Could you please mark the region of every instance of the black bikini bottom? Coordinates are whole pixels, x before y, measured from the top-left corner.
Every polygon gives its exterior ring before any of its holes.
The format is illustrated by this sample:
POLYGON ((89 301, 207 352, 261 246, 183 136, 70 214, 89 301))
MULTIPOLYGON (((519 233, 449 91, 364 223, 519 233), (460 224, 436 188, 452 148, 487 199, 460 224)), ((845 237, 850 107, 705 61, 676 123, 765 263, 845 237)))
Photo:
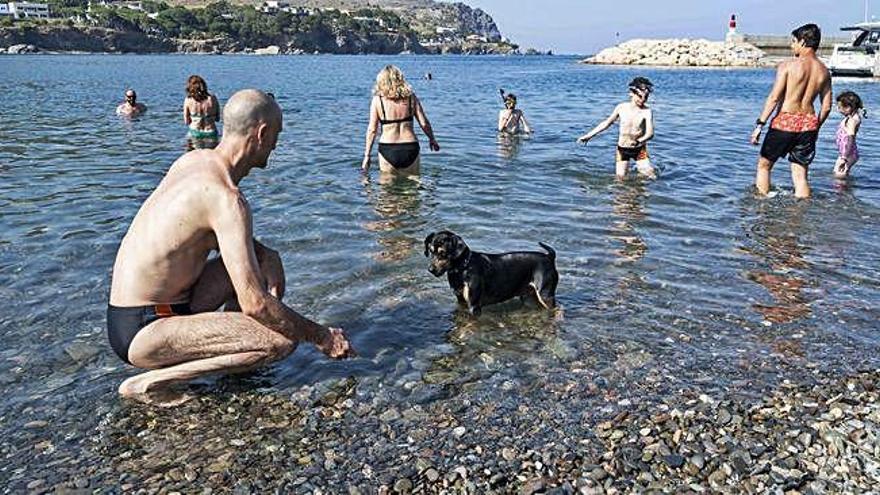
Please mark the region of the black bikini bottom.
POLYGON ((420 146, 418 142, 396 143, 383 143, 379 142, 378 151, 381 156, 395 168, 400 169, 409 167, 414 164, 420 153, 420 146))

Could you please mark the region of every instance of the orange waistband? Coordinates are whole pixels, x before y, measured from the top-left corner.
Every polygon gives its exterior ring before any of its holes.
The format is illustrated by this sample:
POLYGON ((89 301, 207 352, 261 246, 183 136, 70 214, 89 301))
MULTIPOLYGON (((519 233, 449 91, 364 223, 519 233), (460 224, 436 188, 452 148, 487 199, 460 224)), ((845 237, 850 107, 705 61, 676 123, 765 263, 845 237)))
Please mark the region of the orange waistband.
POLYGON ((770 124, 771 128, 787 132, 803 132, 814 131, 818 129, 818 117, 814 114, 783 112, 779 112, 772 120, 770 124))

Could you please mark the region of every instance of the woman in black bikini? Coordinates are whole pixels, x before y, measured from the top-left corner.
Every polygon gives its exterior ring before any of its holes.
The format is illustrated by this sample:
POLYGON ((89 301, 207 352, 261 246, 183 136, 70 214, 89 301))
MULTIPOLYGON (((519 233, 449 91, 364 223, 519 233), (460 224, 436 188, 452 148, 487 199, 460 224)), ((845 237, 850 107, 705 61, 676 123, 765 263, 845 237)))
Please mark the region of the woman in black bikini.
POLYGON ((368 171, 371 163, 371 151, 381 123, 381 135, 378 146, 380 171, 404 174, 415 174, 419 172, 420 158, 420 147, 413 128, 413 120, 416 119, 429 140, 429 146, 432 151, 439 151, 440 147, 433 135, 433 131, 420 102, 398 68, 388 64, 377 76, 370 111, 370 117, 366 137, 365 151, 362 165, 363 171, 368 171))

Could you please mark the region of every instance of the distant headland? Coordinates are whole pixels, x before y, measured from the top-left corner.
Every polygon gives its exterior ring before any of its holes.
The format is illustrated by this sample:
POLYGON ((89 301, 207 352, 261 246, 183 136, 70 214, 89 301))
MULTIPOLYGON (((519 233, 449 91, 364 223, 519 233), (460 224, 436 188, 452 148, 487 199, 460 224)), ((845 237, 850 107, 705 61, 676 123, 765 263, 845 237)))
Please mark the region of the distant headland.
POLYGON ((158 53, 353 54, 519 54, 519 46, 502 35, 491 16, 483 10, 460 3, 449 3, 430 0, 303 0, 298 4, 277 0, 245 3, 222 0, 210 3, 179 0, 164 2, 149 0, 50 0, 45 4, 14 2, 0 5, 0 52, 9 54, 36 52, 158 53))

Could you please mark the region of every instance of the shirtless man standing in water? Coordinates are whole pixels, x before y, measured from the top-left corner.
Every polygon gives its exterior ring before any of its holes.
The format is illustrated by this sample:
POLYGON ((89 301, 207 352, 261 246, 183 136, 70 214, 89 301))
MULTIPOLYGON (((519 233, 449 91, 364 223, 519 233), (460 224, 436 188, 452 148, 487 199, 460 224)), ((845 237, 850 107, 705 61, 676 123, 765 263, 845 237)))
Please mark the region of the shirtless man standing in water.
POLYGON ((353 356, 353 350, 342 330, 321 325, 303 317, 283 303, 285 277, 279 254, 254 240, 251 210, 237 184, 254 168, 265 168, 283 125, 281 111, 275 100, 256 90, 244 90, 235 94, 224 109, 225 133, 216 149, 192 151, 177 159, 158 186, 140 208, 120 246, 114 266, 107 317, 108 335, 112 347, 122 360, 137 367, 151 370, 125 380, 118 389, 121 396, 166 406, 178 405, 189 397, 172 391, 168 386, 208 374, 247 371, 288 356, 301 341, 310 342, 332 359, 353 356), (210 251, 217 250, 222 256, 209 260, 210 251), (226 312, 215 312, 225 304, 226 312))
POLYGON ((117 106, 116 110, 116 114, 133 117, 145 112, 147 108, 145 104, 138 102, 136 92, 132 89, 128 89, 125 93, 125 101, 117 106))
POLYGON ((627 174, 630 160, 635 160, 639 172, 647 177, 655 178, 656 174, 650 160, 647 148, 647 142, 654 137, 654 126, 652 110, 647 105, 648 98, 653 89, 653 84, 645 77, 636 77, 629 83, 630 101, 618 104, 609 117, 583 136, 578 139, 579 143, 585 144, 591 139, 608 128, 619 119, 619 136, 616 157, 616 177, 623 179, 627 174))
POLYGON ((829 115, 832 107, 832 89, 830 72, 815 54, 821 39, 820 28, 814 24, 806 24, 792 31, 791 49, 795 58, 779 64, 774 85, 768 97, 751 136, 751 143, 757 146, 764 126, 773 112, 777 111, 762 145, 757 166, 756 187, 760 195, 768 195, 770 188, 770 176, 772 168, 777 160, 786 155, 791 163, 791 172, 796 198, 808 198, 811 192, 808 181, 808 168, 814 158, 818 131, 829 115), (822 98, 821 109, 817 117, 814 108, 814 101, 820 94, 822 98))

